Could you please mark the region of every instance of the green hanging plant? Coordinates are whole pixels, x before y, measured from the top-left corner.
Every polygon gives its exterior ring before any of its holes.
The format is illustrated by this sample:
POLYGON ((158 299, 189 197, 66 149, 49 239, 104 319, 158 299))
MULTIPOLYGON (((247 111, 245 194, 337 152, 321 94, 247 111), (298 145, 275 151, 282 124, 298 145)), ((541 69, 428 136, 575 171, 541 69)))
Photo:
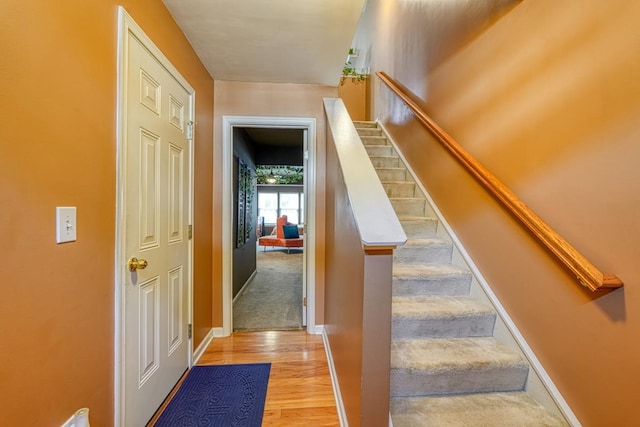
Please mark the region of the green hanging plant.
POLYGON ((264 166, 256 166, 256 178, 258 184, 274 185, 291 184, 302 184, 303 180, 303 166, 289 166, 275 165, 271 166, 268 165, 264 166))
MULTIPOLYGON (((353 83, 357 83, 364 82, 366 78, 366 74, 357 71, 353 64, 352 64, 350 60, 347 60, 344 65, 341 78, 340 79, 340 86, 344 85, 345 81, 350 78, 353 83)), ((349 56, 355 55, 355 52, 353 48, 349 48, 349 56)))

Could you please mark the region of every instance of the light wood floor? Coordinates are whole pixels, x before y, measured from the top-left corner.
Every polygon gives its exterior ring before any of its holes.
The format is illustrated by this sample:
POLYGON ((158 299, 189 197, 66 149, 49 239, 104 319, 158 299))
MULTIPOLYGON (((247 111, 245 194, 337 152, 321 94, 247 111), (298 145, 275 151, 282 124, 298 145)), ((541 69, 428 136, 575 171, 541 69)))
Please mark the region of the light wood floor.
POLYGON ((215 338, 200 359, 198 365, 270 362, 271 368, 266 398, 263 426, 339 426, 338 418, 327 360, 321 335, 309 335, 304 331, 271 331, 267 332, 240 332, 224 338, 215 338))

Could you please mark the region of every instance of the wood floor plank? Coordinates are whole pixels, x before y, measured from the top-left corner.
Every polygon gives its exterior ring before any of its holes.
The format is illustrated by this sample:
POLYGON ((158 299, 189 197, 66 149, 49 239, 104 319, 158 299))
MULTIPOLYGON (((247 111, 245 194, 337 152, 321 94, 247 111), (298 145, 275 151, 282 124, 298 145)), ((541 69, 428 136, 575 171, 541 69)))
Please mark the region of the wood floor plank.
POLYGON ((332 412, 326 408, 311 407, 311 408, 282 409, 278 417, 267 417, 265 412, 262 427, 270 426, 305 427, 319 427, 323 426, 330 427, 338 427, 339 423, 336 416, 332 412))
POLYGON ((323 343, 321 336, 308 334, 304 331, 270 331, 266 332, 240 332, 227 337, 214 339, 200 359, 198 365, 271 362, 271 368, 265 404, 263 426, 325 426, 330 427, 339 426, 337 412, 329 370, 323 343))

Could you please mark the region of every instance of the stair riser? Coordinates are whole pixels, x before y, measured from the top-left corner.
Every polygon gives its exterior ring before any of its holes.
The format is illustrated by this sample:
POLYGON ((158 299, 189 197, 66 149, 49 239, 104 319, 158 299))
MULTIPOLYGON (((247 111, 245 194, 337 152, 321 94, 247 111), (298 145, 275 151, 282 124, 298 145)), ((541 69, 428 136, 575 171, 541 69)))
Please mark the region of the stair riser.
MULTIPOLYGON (((370 158, 374 168, 398 168, 400 165, 400 161, 398 157, 391 157, 385 156, 381 157, 371 156, 370 158)), ((405 176, 403 173, 403 178, 405 176)))
POLYGON ((371 145, 380 146, 388 146, 386 137, 382 136, 366 136, 360 135, 360 137, 362 141, 365 146, 371 145))
POLYGON ((375 128, 361 128, 357 130, 357 131, 360 136, 380 136, 383 134, 382 133, 381 129, 375 128))
POLYGON ((391 169, 376 169, 378 176, 382 182, 395 181, 406 181, 407 172, 405 168, 393 168, 391 169))
POLYGON ((425 205, 426 207, 426 203, 425 199, 411 198, 409 199, 392 199, 390 200, 395 211, 398 216, 425 216, 426 212, 425 205))
POLYGON ((454 368, 435 371, 422 371, 402 369, 391 369, 391 397, 447 395, 469 393, 512 391, 520 391, 524 389, 528 373, 528 366, 512 365, 510 366, 491 366, 480 369, 458 369, 454 368))
POLYGON ((366 145, 365 148, 369 156, 386 156, 393 157, 395 154, 393 149, 391 146, 373 145, 366 145))
POLYGON ((400 247, 394 251, 394 262, 409 264, 417 264, 421 263, 426 264, 444 264, 451 263, 452 255, 452 246, 450 245, 440 244, 442 245, 416 246, 404 246, 400 247))
POLYGON ((438 221, 434 219, 435 220, 413 221, 402 221, 401 219, 401 224, 408 238, 427 238, 435 236, 437 232, 438 221))
POLYGON ((417 278, 393 277, 393 296, 461 296, 468 295, 470 291, 471 279, 471 275, 452 275, 448 276, 440 276, 424 278, 417 278))
POLYGON ((415 197, 416 187, 415 183, 411 182, 404 182, 400 183, 382 183, 389 198, 410 198, 415 197))
POLYGON ((482 337, 488 337, 493 335, 495 320, 495 314, 483 313, 477 315, 450 317, 431 317, 427 316, 419 317, 407 317, 394 315, 392 321, 392 339, 451 338, 482 337))

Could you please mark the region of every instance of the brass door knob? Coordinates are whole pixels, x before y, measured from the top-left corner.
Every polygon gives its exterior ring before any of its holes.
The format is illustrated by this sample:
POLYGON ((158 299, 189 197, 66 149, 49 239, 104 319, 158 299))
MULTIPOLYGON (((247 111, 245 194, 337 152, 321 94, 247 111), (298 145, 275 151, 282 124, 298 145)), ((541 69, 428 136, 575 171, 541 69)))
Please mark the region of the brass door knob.
POLYGON ((128 267, 131 272, 135 272, 139 269, 144 269, 147 267, 148 263, 147 261, 143 259, 139 259, 135 257, 133 257, 128 260, 128 267))

